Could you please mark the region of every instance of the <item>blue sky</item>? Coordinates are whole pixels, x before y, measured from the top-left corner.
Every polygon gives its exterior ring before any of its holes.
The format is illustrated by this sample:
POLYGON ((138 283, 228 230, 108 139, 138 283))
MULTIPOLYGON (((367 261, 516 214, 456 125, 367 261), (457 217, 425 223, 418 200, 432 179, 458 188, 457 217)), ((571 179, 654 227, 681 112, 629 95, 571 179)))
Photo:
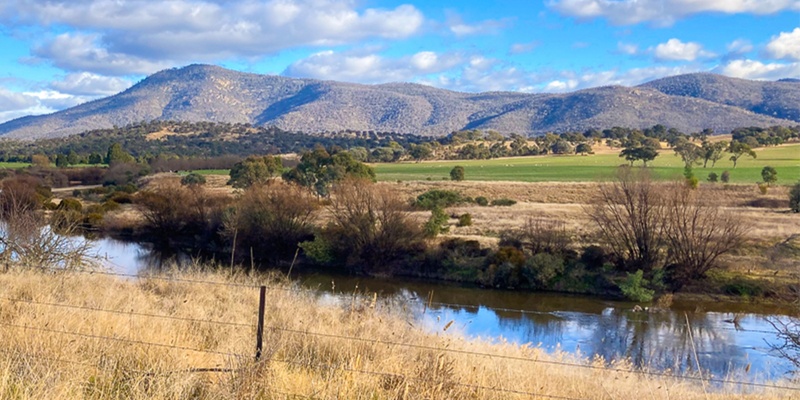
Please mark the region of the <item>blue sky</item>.
POLYGON ((398 81, 419 83, 466 92, 494 91, 563 92, 604 85, 635 85, 660 77, 693 72, 712 72, 734 77, 765 80, 800 77, 800 0, 505 0, 495 1, 461 0, 424 1, 354 0, 181 0, 173 1, 87 0, 40 1, 8 0, 0 5, 0 122, 26 115, 51 112, 119 92, 152 73, 197 62, 214 64, 242 71, 373 84, 398 81))

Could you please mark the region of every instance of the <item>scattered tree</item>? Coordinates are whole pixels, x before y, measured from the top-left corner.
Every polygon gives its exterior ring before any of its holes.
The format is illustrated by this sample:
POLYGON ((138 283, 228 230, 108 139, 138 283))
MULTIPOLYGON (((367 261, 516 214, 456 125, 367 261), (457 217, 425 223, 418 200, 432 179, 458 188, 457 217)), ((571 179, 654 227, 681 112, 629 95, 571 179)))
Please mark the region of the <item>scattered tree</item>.
POLYGON ((233 166, 230 171, 230 180, 227 182, 235 188, 246 188, 255 185, 261 185, 265 184, 271 179, 278 175, 282 172, 282 162, 279 156, 265 156, 263 157, 251 156, 233 166))
POLYGON ((633 162, 641 160, 644 166, 646 167, 648 162, 653 160, 659 155, 655 148, 644 146, 639 147, 627 147, 622 150, 619 156, 624 158, 629 161, 631 166, 633 166, 633 162))
POLYGON ((768 166, 764 166, 761 172, 762 179, 764 183, 768 186, 777 181, 777 172, 774 167, 768 166))
POLYGON ((800 213, 800 182, 796 182, 791 188, 789 194, 789 198, 790 210, 795 213, 800 213))
POLYGON ((752 150, 750 146, 744 143, 734 140, 729 144, 728 152, 732 154, 730 158, 733 163, 733 167, 736 168, 737 163, 739 159, 743 156, 747 156, 751 157, 755 159, 757 157, 756 153, 752 150))
POLYGON ((131 163, 135 162, 135 158, 125 151, 119 143, 113 143, 108 149, 105 161, 106 164, 110 165, 118 163, 131 163))

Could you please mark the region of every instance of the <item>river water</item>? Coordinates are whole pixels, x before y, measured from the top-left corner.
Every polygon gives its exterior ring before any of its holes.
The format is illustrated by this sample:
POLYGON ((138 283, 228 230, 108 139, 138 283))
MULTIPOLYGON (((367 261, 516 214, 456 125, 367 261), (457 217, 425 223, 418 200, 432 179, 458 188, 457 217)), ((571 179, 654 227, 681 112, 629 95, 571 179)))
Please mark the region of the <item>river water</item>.
MULTIPOLYGON (((377 279, 319 272, 303 272, 293 277, 303 286, 319 290, 323 296, 350 295, 356 291, 362 293, 377 293, 381 296, 399 296, 419 305, 418 322, 431 331, 442 331, 449 322, 453 322, 447 332, 458 332, 470 337, 491 340, 505 340, 521 344, 529 343, 551 351, 563 351, 587 357, 601 356, 607 361, 628 359, 637 366, 676 373, 696 370, 698 362, 702 371, 715 377, 749 381, 760 381, 787 378, 793 366, 770 348, 780 342, 768 318, 786 318, 785 311, 777 307, 715 302, 675 302, 668 311, 656 313, 633 312, 634 303, 562 294, 491 290, 404 279, 377 279)), ((171 256, 152 251, 142 245, 108 239, 95 240, 96 255, 106 260, 118 273, 135 274, 147 268, 156 268, 171 256)))

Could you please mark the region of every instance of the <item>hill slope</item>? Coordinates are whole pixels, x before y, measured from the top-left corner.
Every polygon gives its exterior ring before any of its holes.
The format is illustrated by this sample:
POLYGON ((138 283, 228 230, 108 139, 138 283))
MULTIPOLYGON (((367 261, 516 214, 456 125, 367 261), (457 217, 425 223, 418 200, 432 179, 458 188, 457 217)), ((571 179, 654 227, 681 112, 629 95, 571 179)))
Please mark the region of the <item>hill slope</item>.
POLYGON ((152 120, 207 121, 274 125, 283 129, 310 132, 334 131, 347 129, 440 135, 464 128, 494 129, 501 132, 529 134, 621 126, 640 128, 661 124, 685 131, 695 131, 710 127, 720 132, 743 126, 789 125, 800 119, 798 111, 800 84, 792 82, 753 82, 709 75, 692 75, 667 78, 634 88, 616 86, 590 89, 566 94, 528 94, 507 92, 463 93, 414 84, 365 85, 244 73, 206 65, 192 65, 158 72, 121 93, 48 115, 23 117, 0 125, 0 135, 17 138, 59 137, 96 129, 152 120), (745 84, 771 88, 758 97, 745 84), (711 90, 733 80, 737 90, 711 90))

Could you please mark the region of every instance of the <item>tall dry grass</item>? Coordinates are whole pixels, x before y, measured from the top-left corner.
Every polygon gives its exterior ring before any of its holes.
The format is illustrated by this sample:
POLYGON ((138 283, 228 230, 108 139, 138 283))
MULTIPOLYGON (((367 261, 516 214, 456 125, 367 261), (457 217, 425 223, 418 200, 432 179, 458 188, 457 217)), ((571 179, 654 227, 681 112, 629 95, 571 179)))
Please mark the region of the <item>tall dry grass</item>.
MULTIPOLYGON (((613 366, 626 372, 559 365, 550 362, 584 363, 568 354, 548 354, 538 348, 465 339, 443 330, 450 325, 443 321, 436 334, 417 326, 405 302, 360 295, 332 298, 302 290, 268 276, 201 271, 173 273, 169 276, 186 280, 268 286, 263 361, 254 362, 258 289, 158 279, 127 280, 100 274, 12 270, 0 275, 0 399, 208 399, 249 398, 277 399, 298 398, 331 399, 495 399, 532 398, 629 399, 795 399, 798 392, 730 386, 717 387, 705 392, 701 382, 639 374, 624 362, 613 366), (206 323, 199 320, 223 321, 241 326, 206 323), (165 315, 174 319, 148 317, 141 314, 165 315), (478 356, 467 352, 487 353, 495 356, 478 356), (344 339, 339 336, 364 338, 369 340, 344 339), (116 310, 105 313, 91 309, 116 310)), ((599 359, 590 365, 604 365, 599 359)))

